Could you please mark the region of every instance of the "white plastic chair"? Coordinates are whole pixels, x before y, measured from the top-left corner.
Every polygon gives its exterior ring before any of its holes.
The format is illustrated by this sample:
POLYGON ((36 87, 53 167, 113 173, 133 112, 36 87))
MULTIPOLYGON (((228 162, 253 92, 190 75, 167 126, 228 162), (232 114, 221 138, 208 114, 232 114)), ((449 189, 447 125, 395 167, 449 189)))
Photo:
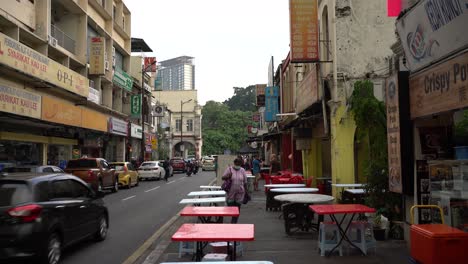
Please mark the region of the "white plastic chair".
POLYGON ((376 241, 373 234, 373 228, 372 224, 366 221, 353 221, 350 225, 349 230, 348 228, 347 234, 348 238, 357 246, 361 249, 366 256, 369 248, 374 248, 374 255, 376 252, 376 241))
MULTIPOLYGON (((335 222, 322 222, 320 223, 319 232, 319 236, 318 245, 321 256, 325 256, 325 252, 334 248, 339 242, 341 238, 341 235, 339 231, 338 227, 335 222)), ((341 245, 337 248, 339 251, 339 255, 342 256, 342 247, 341 245)))

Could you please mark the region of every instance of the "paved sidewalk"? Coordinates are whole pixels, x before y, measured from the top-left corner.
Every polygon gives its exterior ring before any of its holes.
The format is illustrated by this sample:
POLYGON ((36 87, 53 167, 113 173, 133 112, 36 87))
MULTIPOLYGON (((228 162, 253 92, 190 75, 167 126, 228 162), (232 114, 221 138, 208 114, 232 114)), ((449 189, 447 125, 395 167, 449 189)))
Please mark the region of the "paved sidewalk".
MULTIPOLYGON (((371 248, 368 256, 361 256, 356 250, 352 249, 344 248, 342 257, 335 253, 330 257, 324 257, 320 256, 317 248, 317 232, 313 231, 309 232, 297 233, 290 236, 286 235, 284 228, 284 220, 278 216, 282 213, 278 211, 265 211, 265 195, 263 191, 256 191, 253 196, 253 200, 246 205, 242 205, 239 223, 255 223, 255 241, 243 243, 244 251, 243 257, 238 256, 238 261, 253 260, 265 260, 270 261, 276 264, 295 264, 312 263, 316 264, 327 263, 352 263, 367 264, 398 263, 402 264, 409 263, 409 253, 405 241, 386 240, 388 241, 378 241, 376 252, 371 248)), ((191 261, 191 255, 185 255, 178 259, 179 242, 171 242, 171 237, 183 222, 193 222, 196 218, 184 217, 180 217, 165 233, 161 238, 152 245, 151 250, 144 261, 139 263, 149 264, 165 262, 186 262, 191 261)), ((209 250, 209 245, 205 249, 206 254, 209 250)), ((229 223, 229 217, 223 221, 229 223)))

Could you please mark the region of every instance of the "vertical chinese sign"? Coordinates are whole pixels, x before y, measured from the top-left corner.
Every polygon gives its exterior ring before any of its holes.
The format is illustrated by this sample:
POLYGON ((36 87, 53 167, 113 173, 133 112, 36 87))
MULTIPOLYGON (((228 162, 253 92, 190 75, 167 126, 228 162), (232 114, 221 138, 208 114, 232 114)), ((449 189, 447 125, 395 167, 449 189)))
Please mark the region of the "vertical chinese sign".
POLYGON ((131 112, 132 116, 137 117, 139 117, 141 114, 141 95, 132 95, 131 98, 131 112))
POLYGON ((389 190, 393 192, 400 193, 402 192, 402 179, 400 139, 400 122, 399 107, 398 74, 395 74, 386 80, 387 107, 387 133, 388 155, 389 177, 389 190))
POLYGON ((318 26, 318 0, 289 0, 290 22, 290 44, 291 62, 314 62, 319 60, 318 43, 319 43, 318 26))
POLYGON ((105 74, 105 38, 103 37, 92 37, 90 40, 90 57, 89 61, 90 65, 89 74, 97 75, 101 75, 105 74))
POLYGON ((268 122, 273 122, 277 121, 277 115, 279 112, 278 95, 279 97, 279 87, 275 86, 271 87, 266 87, 265 92, 265 121, 268 122))

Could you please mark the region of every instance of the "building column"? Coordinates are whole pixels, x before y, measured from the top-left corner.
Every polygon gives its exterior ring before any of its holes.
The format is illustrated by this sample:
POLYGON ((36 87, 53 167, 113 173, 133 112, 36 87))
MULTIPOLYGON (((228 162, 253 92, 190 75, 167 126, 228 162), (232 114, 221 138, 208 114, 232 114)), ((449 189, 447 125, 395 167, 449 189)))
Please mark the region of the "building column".
POLYGON ((102 90, 102 104, 105 106, 109 108, 112 108, 112 95, 113 85, 111 84, 104 84, 101 86, 102 90))

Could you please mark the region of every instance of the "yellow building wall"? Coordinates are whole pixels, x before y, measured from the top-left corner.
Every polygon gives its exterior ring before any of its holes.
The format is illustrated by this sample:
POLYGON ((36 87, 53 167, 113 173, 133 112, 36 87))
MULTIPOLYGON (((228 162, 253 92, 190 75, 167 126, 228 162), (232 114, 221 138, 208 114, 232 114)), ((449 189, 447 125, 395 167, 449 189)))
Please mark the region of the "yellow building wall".
POLYGON ((310 177, 314 178, 313 186, 316 186, 316 178, 322 177, 322 147, 320 139, 311 139, 311 144, 309 150, 302 150, 303 166, 303 174, 306 179, 310 177))
POLYGON ((96 23, 97 24, 103 29, 106 29, 106 22, 104 18, 90 5, 88 5, 87 9, 87 13, 96 23))
MULTIPOLYGON (((332 176, 332 183, 354 183, 354 135, 356 128, 354 120, 351 113, 346 113, 346 106, 340 105, 336 110, 335 115, 331 115, 331 134, 332 138, 331 142, 332 176)), ((338 189, 333 186, 332 191, 334 197, 337 197, 337 191, 341 191, 341 188, 338 189)))

